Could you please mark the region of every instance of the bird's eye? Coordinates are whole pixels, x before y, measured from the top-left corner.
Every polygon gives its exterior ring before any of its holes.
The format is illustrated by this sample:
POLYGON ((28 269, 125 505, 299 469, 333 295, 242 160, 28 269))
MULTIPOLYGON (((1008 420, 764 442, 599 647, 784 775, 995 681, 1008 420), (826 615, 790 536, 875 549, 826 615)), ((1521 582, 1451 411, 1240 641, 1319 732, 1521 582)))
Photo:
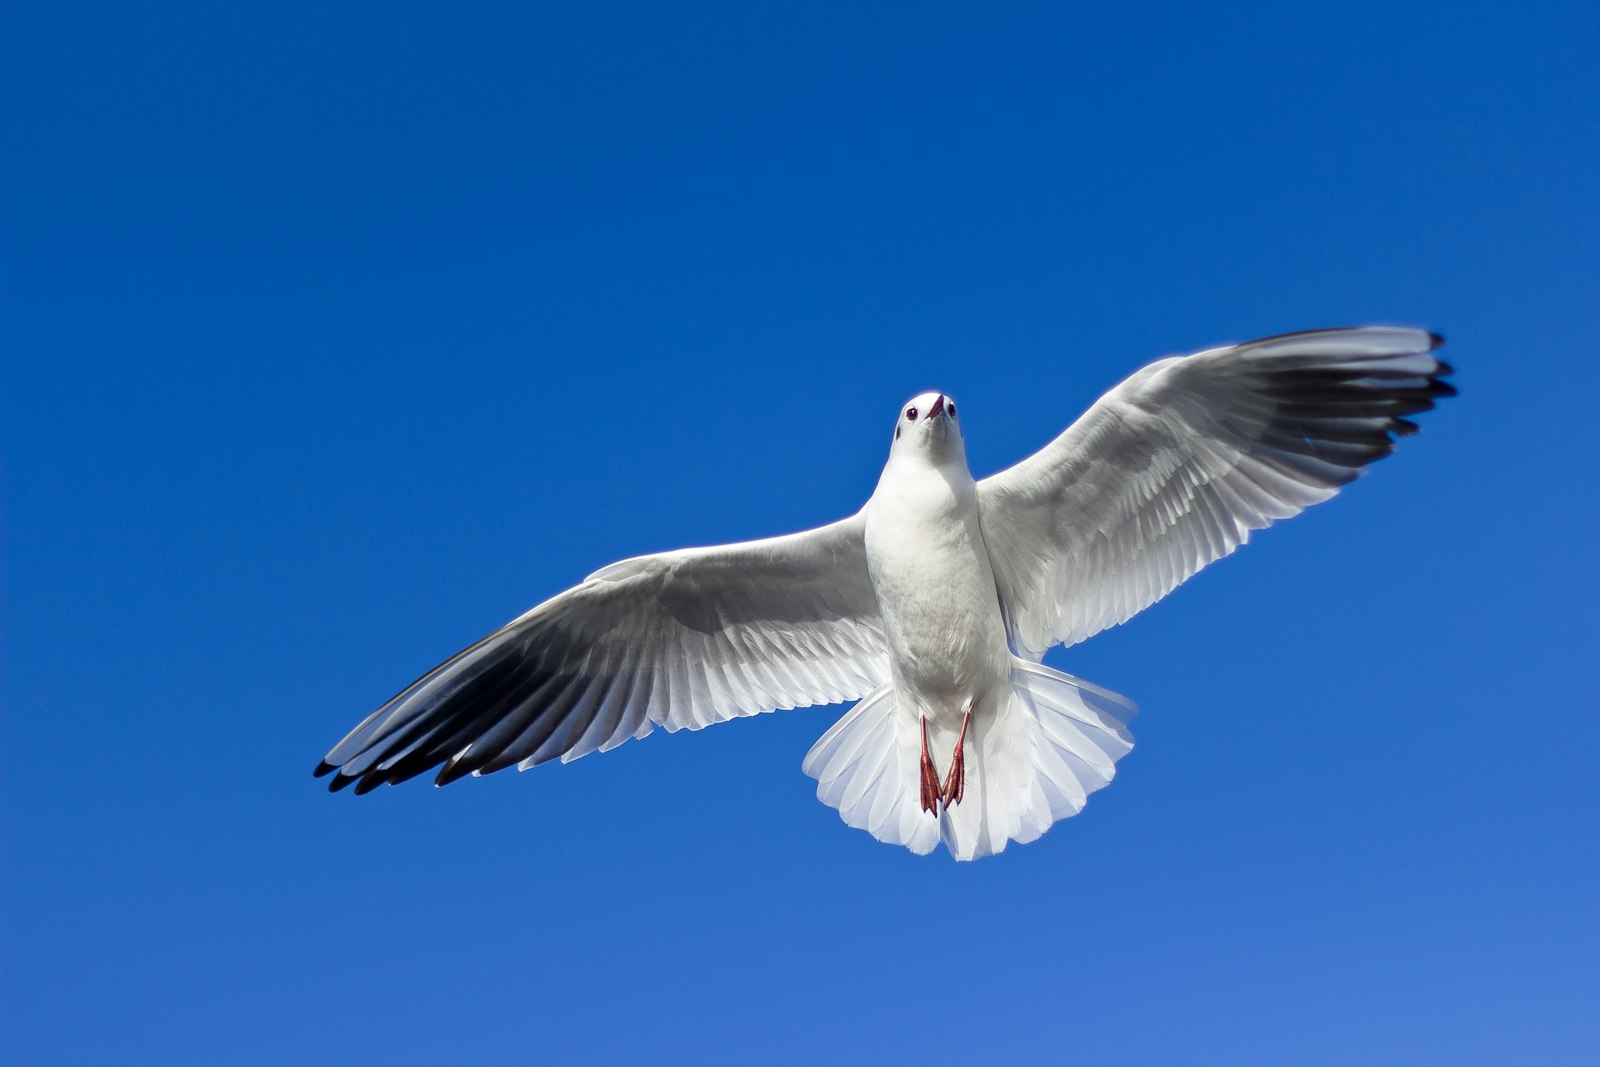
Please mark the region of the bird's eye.
POLYGON ((916 407, 908 408, 905 416, 908 421, 915 421, 918 413, 916 407))
POLYGON ((948 404, 947 409, 946 409, 951 418, 956 418, 956 409, 955 404, 952 402, 948 404))

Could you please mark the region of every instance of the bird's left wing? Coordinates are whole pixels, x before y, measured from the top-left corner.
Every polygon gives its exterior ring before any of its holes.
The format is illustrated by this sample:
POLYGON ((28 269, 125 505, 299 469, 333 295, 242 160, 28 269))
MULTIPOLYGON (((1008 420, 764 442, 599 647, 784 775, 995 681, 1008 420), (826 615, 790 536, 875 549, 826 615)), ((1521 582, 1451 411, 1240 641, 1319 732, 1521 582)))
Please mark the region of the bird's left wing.
POLYGON ((1451 368, 1430 353, 1443 341, 1427 331, 1391 327, 1361 327, 1289 334, 1157 361, 1120 383, 1042 451, 979 484, 980 519, 1004 610, 1018 650, 1039 655, 1055 643, 1073 644, 1126 619, 1163 597, 1195 572, 1245 542, 1251 532, 1328 498, 1393 449, 1392 435, 1410 435, 1418 428, 1405 417, 1428 409, 1455 390, 1441 379, 1451 368))
POLYGON ((357 793, 411 778, 443 763, 437 784, 513 766, 572 759, 650 733, 654 726, 695 729, 738 716, 855 699, 887 678, 887 658, 878 610, 867 572, 860 515, 815 530, 740 544, 681 550, 629 559, 604 568, 433 669, 371 715, 330 751, 315 773, 337 772, 329 786, 336 790, 355 781, 357 793))

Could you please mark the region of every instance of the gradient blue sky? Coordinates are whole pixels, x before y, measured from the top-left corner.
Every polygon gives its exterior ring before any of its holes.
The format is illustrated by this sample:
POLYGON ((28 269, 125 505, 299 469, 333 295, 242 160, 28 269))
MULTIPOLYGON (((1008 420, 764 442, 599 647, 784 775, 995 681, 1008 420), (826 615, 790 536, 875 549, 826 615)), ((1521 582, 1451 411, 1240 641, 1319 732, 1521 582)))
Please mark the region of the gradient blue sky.
POLYGON ((1600 286, 1600 16, 1595 5, 1293 4, 1196 12, 1191 5, 578 7, 324 3, 17 3, 2 23, 5 663, 0 1046, 8 1063, 284 1063, 355 1057, 397 1062, 1299 1063, 1592 1062, 1600 1043, 1595 385, 1600 286), (839 709, 769 715, 521 775, 330 797, 309 772, 332 741, 422 669, 608 561, 645 551, 781 533, 853 512, 873 488, 899 401, 935 386, 959 397, 974 470, 987 474, 1036 449, 1113 382, 1156 355, 1287 330, 1374 320, 1442 329, 1464 394, 1351 491, 1221 562, 1144 616, 1050 661, 1139 701, 1138 745, 1113 786, 1037 843, 964 867, 878 845, 817 802, 799 760, 839 709))

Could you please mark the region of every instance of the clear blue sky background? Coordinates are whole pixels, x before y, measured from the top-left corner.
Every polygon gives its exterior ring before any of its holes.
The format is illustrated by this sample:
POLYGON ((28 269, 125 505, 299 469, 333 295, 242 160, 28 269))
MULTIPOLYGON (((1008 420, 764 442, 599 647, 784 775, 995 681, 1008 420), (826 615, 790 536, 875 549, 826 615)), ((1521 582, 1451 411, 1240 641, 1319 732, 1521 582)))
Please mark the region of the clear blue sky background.
POLYGON ((438 1062, 1281 1063, 1591 1062, 1600 1041, 1594 410, 1600 286, 1600 18, 1595 5, 1294 4, 1195 12, 1192 5, 630 8, 293 3, 105 5, 19 0, 3 16, 4 635, 2 1049, 8 1063, 438 1062), (1463 394, 1353 490, 1216 565, 1145 616, 1051 661, 1139 701, 1138 745, 1113 786, 1039 842, 970 866, 880 846, 817 802, 799 761, 839 708, 765 716, 521 775, 330 797, 309 770, 352 724, 424 668, 607 561, 645 551, 788 532, 853 512, 872 490, 898 403, 928 387, 957 395, 980 476, 1032 452, 1124 373, 1161 354, 1292 329, 1374 320, 1444 330, 1463 394))

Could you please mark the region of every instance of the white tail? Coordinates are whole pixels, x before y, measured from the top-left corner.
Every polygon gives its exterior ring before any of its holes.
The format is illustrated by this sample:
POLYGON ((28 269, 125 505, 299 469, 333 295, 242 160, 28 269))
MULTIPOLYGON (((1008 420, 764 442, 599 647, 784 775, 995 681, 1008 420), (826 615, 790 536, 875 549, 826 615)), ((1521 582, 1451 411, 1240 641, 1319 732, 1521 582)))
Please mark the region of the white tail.
POLYGON ((918 719, 896 713, 893 687, 885 684, 862 700, 817 741, 804 760, 803 770, 818 781, 818 798, 838 811, 847 825, 866 830, 876 838, 926 855, 942 840, 957 860, 970 860, 1002 851, 1010 840, 1026 843, 1042 835, 1054 822, 1081 811, 1089 794, 1107 785, 1115 774, 1115 763, 1134 746, 1127 724, 1137 709, 1123 697, 1037 663, 1013 657, 1010 696, 990 722, 974 719, 966 750, 964 800, 934 815, 921 810, 919 784, 921 745, 918 719))

